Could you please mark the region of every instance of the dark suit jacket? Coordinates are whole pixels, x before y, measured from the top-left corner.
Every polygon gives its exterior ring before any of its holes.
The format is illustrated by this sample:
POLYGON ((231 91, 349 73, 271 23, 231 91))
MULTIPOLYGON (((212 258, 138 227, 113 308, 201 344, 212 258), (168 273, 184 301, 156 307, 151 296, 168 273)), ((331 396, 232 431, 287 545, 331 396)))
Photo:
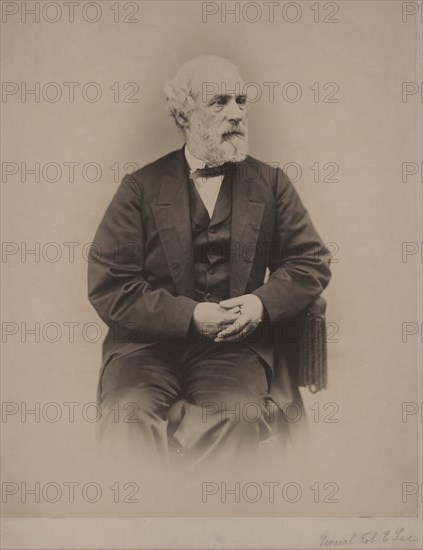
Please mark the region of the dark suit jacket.
MULTIPOLYGON (((194 299, 194 266, 187 178, 184 153, 183 148, 165 156, 124 178, 102 219, 91 248, 88 279, 89 299, 109 330, 103 346, 103 368, 111 360, 158 341, 187 337, 194 309, 197 303, 194 299)), ((265 164, 249 156, 244 161, 235 165, 234 172, 224 177, 231 177, 232 195, 230 277, 230 297, 251 293, 256 294, 263 302, 270 322, 267 327, 279 326, 293 318, 314 300, 328 284, 330 275, 327 259, 328 253, 315 229, 296 191, 282 170, 265 164), (265 283, 266 267, 271 273, 265 283)), ((272 393, 276 401, 300 401, 295 375, 287 362, 283 345, 260 336, 251 345, 274 369, 272 393)))

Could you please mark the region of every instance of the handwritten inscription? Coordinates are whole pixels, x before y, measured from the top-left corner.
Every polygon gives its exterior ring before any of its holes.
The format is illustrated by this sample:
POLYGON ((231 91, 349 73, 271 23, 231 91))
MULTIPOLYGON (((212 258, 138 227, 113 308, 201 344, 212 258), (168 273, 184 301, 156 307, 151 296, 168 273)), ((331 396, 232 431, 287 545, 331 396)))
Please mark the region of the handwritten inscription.
POLYGON ((389 530, 389 529, 382 531, 371 530, 363 532, 353 532, 345 536, 335 537, 330 534, 329 530, 325 530, 320 536, 320 541, 319 545, 322 547, 326 547, 330 546, 334 547, 339 546, 345 546, 353 544, 357 545, 358 544, 371 546, 372 544, 379 543, 386 543, 399 542, 408 543, 417 542, 418 539, 408 534, 404 528, 402 527, 395 530, 389 530))

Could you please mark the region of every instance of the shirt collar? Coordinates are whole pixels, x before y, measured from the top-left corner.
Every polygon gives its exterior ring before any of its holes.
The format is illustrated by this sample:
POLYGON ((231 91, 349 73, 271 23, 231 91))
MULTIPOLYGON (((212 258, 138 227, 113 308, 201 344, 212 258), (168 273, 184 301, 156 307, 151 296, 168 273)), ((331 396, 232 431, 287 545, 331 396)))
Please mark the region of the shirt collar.
POLYGON ((206 164, 205 161, 203 161, 194 156, 189 150, 186 144, 184 148, 185 157, 189 167, 191 173, 198 169, 200 169, 204 168, 206 164))

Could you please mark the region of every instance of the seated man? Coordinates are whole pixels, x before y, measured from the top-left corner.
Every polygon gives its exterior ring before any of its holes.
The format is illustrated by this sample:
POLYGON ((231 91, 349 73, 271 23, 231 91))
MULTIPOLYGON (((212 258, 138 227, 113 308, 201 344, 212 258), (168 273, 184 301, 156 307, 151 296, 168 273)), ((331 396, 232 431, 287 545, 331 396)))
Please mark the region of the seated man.
MULTIPOLYGON (((184 147, 163 157, 124 178, 102 220, 95 237, 89 265, 89 299, 109 329, 103 348, 103 367, 98 386, 103 413, 100 430, 103 441, 109 441, 114 448, 157 466, 168 464, 168 410, 176 400, 184 398, 180 423, 172 437, 191 466, 217 462, 222 458, 235 464, 243 454, 253 458, 260 440, 275 435, 266 404, 270 398, 277 365, 274 328, 298 314, 319 295, 329 282, 330 272, 324 257, 328 254, 294 188, 281 169, 269 166, 247 155, 247 111, 242 79, 237 68, 227 60, 207 55, 185 63, 166 87, 167 106, 185 140, 184 147), (261 412, 254 421, 242 412, 251 405, 261 412), (271 276, 265 282, 266 268, 271 276)), ((289 400, 300 402, 297 384, 286 369, 277 378, 289 400)))

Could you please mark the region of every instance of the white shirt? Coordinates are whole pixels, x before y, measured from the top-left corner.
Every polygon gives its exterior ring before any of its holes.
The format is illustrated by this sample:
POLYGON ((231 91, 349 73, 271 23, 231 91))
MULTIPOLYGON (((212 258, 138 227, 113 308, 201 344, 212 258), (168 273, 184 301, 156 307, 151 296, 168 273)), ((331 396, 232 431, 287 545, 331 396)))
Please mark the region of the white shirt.
MULTIPOLYGON (((223 175, 219 176, 209 177, 199 177, 193 181, 211 219, 223 180, 223 175)), ((202 169, 205 167, 206 163, 193 155, 185 145, 184 152, 185 150, 185 156, 189 166, 191 175, 196 169, 202 169)))

